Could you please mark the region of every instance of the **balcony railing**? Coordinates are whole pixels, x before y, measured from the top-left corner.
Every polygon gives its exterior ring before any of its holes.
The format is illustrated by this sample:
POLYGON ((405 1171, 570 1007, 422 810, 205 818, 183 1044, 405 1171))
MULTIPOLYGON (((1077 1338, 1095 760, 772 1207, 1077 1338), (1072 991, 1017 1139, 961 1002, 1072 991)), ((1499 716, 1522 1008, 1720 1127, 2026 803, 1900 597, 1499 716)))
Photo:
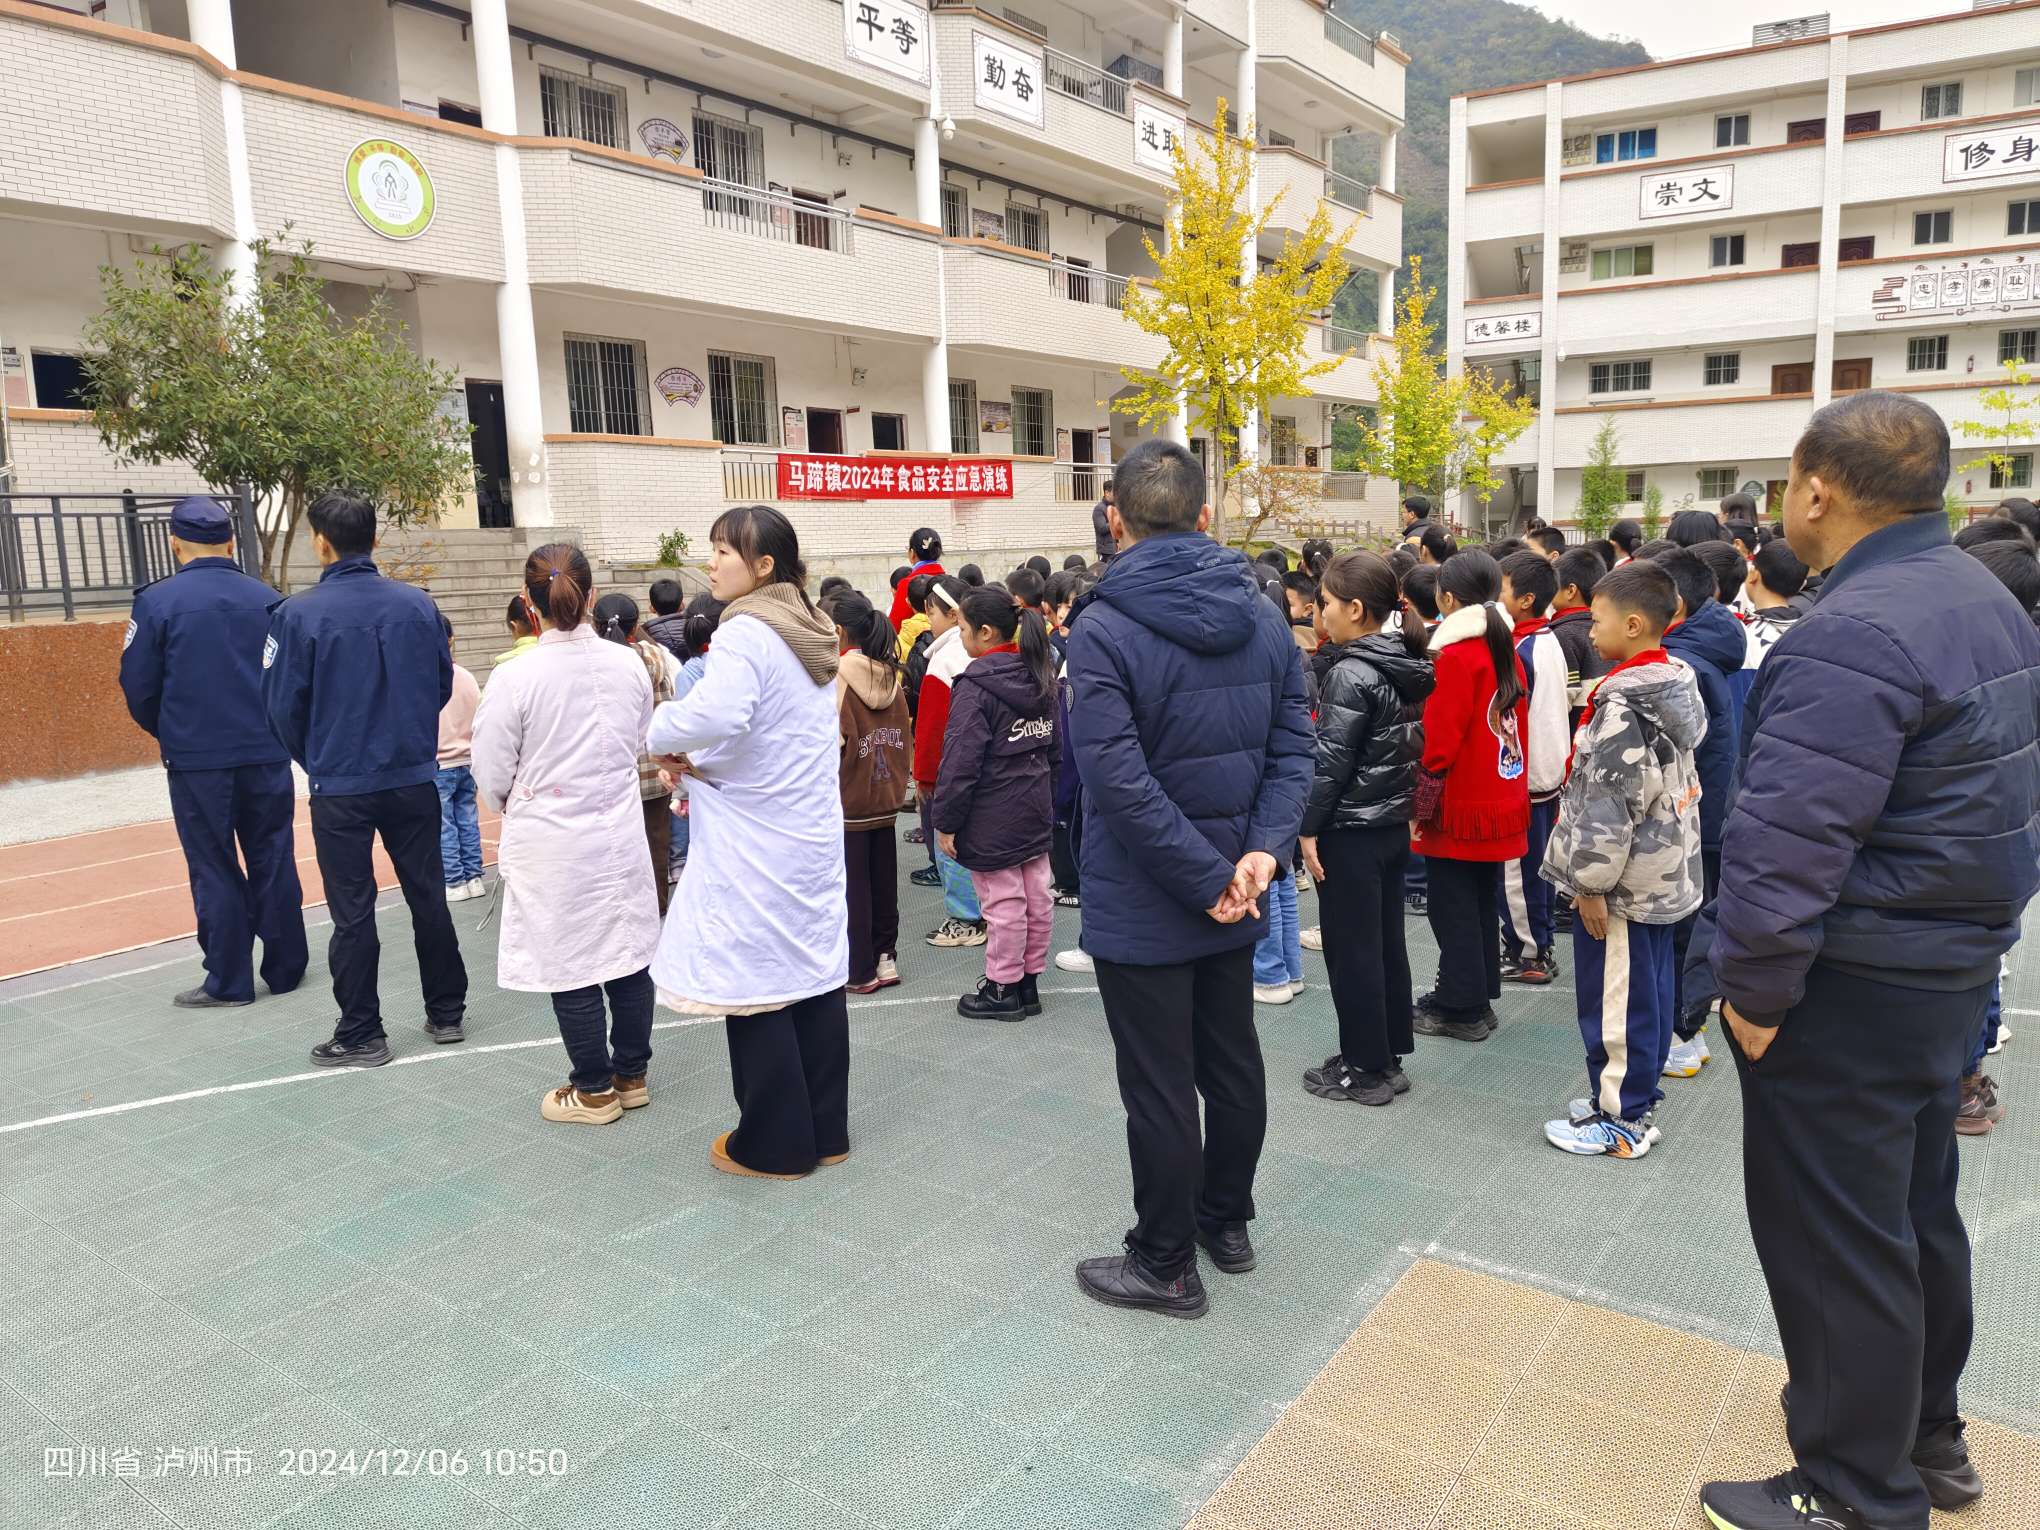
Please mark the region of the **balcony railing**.
POLYGON ((730 228, 758 237, 841 253, 850 252, 852 219, 838 208, 794 196, 715 179, 702 181, 703 219, 709 227, 730 228))
POLYGON ((1054 467, 1054 497, 1057 504, 1094 504, 1100 496, 1110 468, 1101 464, 1056 463, 1054 467))
POLYGON ((1345 327, 1327 324, 1321 328, 1321 348, 1328 354, 1341 354, 1351 351, 1361 358, 1366 356, 1370 335, 1366 332, 1345 327))
POLYGON ((1338 205, 1357 211, 1367 211, 1371 204, 1372 187, 1366 183, 1351 177, 1328 171, 1325 177, 1324 195, 1326 199, 1338 205))
POLYGON ((1123 310, 1125 295, 1130 278, 1070 263, 1058 258, 1051 260, 1049 274, 1051 292, 1065 296, 1071 302, 1102 305, 1117 310, 1123 310))
MULTIPOLYGON (((40 495, 0 494, 0 585, 10 621, 59 608, 69 621, 80 606, 120 606, 129 603, 137 586, 174 573, 177 565, 169 544, 169 518, 178 498, 113 494, 40 495)), ((235 496, 218 496, 235 525, 241 565, 253 574, 259 565, 259 549, 247 501, 235 496)))
POLYGON ((1326 11, 1324 18, 1324 33, 1326 41, 1372 65, 1374 60, 1374 39, 1368 34, 1326 11))
POLYGON ((721 454, 723 502, 734 504, 753 504, 770 502, 777 498, 777 454, 770 452, 734 452, 726 449, 721 454))
POLYGON ((1044 49, 1044 68, 1049 88, 1123 117, 1130 116, 1128 81, 1108 73, 1101 68, 1049 49, 1044 49))

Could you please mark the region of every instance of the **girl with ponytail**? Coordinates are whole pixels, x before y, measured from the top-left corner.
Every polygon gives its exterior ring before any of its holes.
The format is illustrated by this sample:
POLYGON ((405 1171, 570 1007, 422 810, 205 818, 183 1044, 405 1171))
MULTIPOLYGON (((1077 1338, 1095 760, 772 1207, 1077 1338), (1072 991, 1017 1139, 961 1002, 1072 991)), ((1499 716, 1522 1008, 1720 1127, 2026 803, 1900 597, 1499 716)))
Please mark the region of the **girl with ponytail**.
POLYGON ((904 804, 911 767, 909 710, 895 654, 897 638, 890 622, 863 594, 848 589, 824 600, 824 607, 834 622, 841 654, 836 680, 841 744, 839 777, 843 811, 849 938, 849 991, 865 995, 900 982, 897 964, 899 925, 895 820, 904 804))
POLYGON ((957 1005, 963 1017, 1016 1021, 1042 1012, 1037 981, 1047 962, 1053 915, 1050 879, 1054 776, 1057 762, 1055 666, 1045 624, 1037 612, 1018 609, 1003 591, 980 588, 960 602, 961 642, 971 661, 954 682, 932 816, 941 852, 968 869, 988 927, 985 979, 957 1005))
MULTIPOLYGON (((655 705, 675 699, 679 663, 665 647, 640 635, 640 610, 632 597, 619 591, 598 598, 593 607, 594 625, 601 639, 628 648, 639 658, 652 685, 655 705)), ((661 917, 667 912, 670 896, 673 826, 673 791, 656 760, 642 750, 638 757, 640 797, 661 917)))
MULTIPOLYGON (((663 859, 647 855, 648 804, 641 797, 640 751, 653 711, 654 683, 647 662, 624 644, 603 642, 585 618, 594 595, 589 563, 578 547, 558 542, 539 548, 526 560, 523 598, 540 638, 528 654, 493 675, 475 719, 472 769, 481 799, 503 815, 499 860, 504 899, 497 972, 500 987, 549 994, 571 1066, 567 1084, 545 1091, 538 1109, 547 1121, 600 1125, 646 1103, 654 988, 648 969, 657 946, 663 859)), ((636 605, 606 607, 625 635, 635 627, 636 605)))
POLYGON ((1423 755, 1416 788, 1414 849, 1427 858, 1430 922, 1441 951, 1437 987, 1418 1001, 1414 1031, 1471 1042, 1485 1040, 1498 1023, 1491 1002, 1500 995, 1500 896, 1502 864, 1526 853, 1530 810, 1524 743, 1527 732, 1527 686, 1512 641, 1512 626, 1495 603, 1502 584, 1499 566, 1486 553, 1470 549, 1450 555, 1437 569, 1437 603, 1442 619, 1429 641, 1437 685, 1425 711, 1423 755))

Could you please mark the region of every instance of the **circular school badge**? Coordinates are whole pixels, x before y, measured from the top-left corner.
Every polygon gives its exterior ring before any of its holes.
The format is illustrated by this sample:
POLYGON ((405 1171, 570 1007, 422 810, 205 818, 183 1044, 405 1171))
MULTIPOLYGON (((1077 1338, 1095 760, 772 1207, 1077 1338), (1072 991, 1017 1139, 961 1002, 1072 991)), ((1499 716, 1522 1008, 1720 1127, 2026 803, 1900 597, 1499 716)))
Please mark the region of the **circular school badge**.
POLYGON ((345 186, 350 205, 367 226, 393 241, 417 238, 431 226, 436 210, 436 194, 429 172, 411 151, 390 139, 374 138, 362 141, 351 150, 346 161, 345 186))

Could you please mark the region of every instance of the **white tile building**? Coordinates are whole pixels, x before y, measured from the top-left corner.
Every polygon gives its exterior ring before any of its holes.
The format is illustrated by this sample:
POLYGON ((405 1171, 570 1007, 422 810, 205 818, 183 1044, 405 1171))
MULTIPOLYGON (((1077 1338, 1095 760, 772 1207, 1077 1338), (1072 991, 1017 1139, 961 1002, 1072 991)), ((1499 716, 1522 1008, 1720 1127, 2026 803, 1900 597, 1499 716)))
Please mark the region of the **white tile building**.
MULTIPOLYGON (((1407 60, 1394 43, 1346 27, 1318 0, 933 0, 113 0, 0 6, 0 329, 14 489, 41 492, 190 487, 188 472, 112 462, 77 410, 75 351, 98 298, 98 266, 131 263, 160 241, 200 241, 230 262, 236 241, 284 227, 311 238, 337 307, 386 290, 423 351, 459 372, 476 433, 477 491, 469 512, 484 524, 574 525, 600 555, 641 558, 668 528, 699 536, 723 504, 775 497, 777 452, 971 454, 1009 460, 1014 498, 786 503, 817 558, 894 554, 919 523, 974 552, 1085 546, 1100 464, 1122 455, 1138 434, 1109 408, 1127 366, 1161 354, 1117 309, 1127 279, 1153 272, 1142 239, 1163 239, 1168 172, 1142 140, 1210 121, 1221 96, 1260 124, 1260 195, 1285 197, 1276 227, 1298 227, 1321 197, 1356 225, 1345 259, 1384 272, 1400 260, 1402 211, 1393 180, 1407 60), (1347 182, 1328 171, 1331 140, 1347 133, 1378 139, 1379 186, 1347 182)), ((1315 396, 1278 407, 1264 429, 1269 454, 1317 465, 1334 403, 1371 400, 1370 334, 1322 329, 1327 351, 1355 350, 1315 396)), ((1335 494, 1385 514, 1393 489, 1340 477, 1335 494)))
MULTIPOLYGON (((1497 525, 1531 509, 1556 523, 1571 518, 1593 436, 1614 420, 1633 501, 1655 485, 1667 508, 1709 508, 1725 493, 1753 485, 1760 503, 1781 493, 1791 447, 1810 412, 1841 392, 1873 386, 1917 393, 1951 420, 1977 417, 1977 394, 2000 379, 1999 359, 2040 355, 2040 5, 2029 1, 1828 35, 1823 31, 1758 47, 1456 96, 1451 108, 1449 354, 1536 389, 1537 421, 1504 455, 1510 473, 1486 514, 1497 525)), ((2032 452, 2022 450, 2011 474, 1958 469, 1950 486, 1966 499, 1987 503, 2032 486, 2032 452)), ((1481 510, 1469 501, 1459 515, 1477 524, 1481 510)), ((1957 464, 1976 454, 1957 437, 1957 464)))

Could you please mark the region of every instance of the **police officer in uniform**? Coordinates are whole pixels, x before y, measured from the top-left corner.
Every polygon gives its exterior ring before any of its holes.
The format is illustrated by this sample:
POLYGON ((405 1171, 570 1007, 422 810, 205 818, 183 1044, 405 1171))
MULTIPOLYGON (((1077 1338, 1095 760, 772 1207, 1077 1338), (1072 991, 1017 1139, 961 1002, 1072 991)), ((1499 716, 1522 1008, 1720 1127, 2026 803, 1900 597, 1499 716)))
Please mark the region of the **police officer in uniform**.
POLYGON ((300 983, 309 961, 293 832, 295 794, 288 753, 269 728, 262 700, 260 662, 276 592, 241 570, 235 558, 231 520, 215 498, 194 495, 175 505, 168 525, 178 573, 138 589, 124 641, 119 680, 134 722, 158 740, 168 777, 173 816, 187 863, 206 980, 173 999, 183 1009, 248 1005, 255 999, 253 941, 262 940, 261 976, 273 994, 288 993, 300 983))

